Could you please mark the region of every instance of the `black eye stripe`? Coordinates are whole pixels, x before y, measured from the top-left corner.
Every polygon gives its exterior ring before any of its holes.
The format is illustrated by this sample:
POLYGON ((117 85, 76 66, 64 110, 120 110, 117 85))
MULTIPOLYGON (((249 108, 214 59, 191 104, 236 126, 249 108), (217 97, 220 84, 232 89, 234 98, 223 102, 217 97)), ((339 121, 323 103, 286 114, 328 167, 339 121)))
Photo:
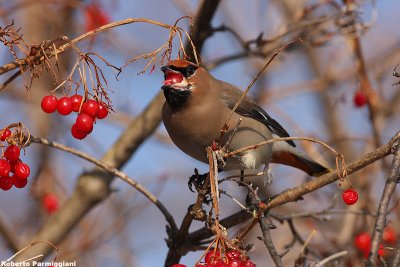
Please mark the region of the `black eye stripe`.
POLYGON ((186 69, 187 73, 187 77, 188 77, 194 74, 194 73, 196 69, 193 65, 189 65, 186 69))
POLYGON ((197 67, 192 65, 188 65, 188 66, 184 68, 180 68, 175 66, 167 66, 172 70, 177 71, 181 73, 186 78, 192 76, 197 68, 197 67))

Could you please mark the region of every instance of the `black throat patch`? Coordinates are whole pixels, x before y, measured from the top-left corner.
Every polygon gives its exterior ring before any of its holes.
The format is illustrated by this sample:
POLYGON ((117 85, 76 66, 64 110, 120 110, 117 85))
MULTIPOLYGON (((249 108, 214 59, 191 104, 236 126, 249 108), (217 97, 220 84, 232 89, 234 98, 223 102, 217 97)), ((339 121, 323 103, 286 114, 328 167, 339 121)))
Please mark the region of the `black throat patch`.
POLYGON ((183 107, 187 101, 192 91, 188 90, 178 90, 173 88, 169 86, 162 86, 161 90, 162 89, 167 102, 173 109, 178 109, 183 107))

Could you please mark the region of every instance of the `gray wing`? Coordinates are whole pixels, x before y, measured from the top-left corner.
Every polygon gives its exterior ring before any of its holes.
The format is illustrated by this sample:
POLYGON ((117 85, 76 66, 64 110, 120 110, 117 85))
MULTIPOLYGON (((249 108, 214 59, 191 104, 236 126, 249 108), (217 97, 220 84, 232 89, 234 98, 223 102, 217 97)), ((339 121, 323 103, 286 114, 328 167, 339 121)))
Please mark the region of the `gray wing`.
MULTIPOLYGON (((290 137, 289 133, 275 120, 264 110, 258 105, 248 97, 245 97, 239 105, 235 112, 239 114, 244 116, 253 118, 258 121, 262 123, 270 129, 272 133, 280 137, 290 137)), ((230 84, 220 81, 223 85, 223 89, 222 98, 225 104, 232 110, 241 96, 243 92, 237 88, 230 84)), ((295 148, 296 144, 292 141, 290 140, 286 142, 295 148)))

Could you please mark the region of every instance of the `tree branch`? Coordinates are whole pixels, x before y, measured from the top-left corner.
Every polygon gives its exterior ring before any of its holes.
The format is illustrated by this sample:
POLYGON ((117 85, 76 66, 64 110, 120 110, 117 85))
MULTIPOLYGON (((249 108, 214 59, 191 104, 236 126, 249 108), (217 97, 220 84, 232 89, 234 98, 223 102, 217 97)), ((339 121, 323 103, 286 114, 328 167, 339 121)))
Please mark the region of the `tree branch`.
POLYGON ((378 212, 378 216, 376 220, 372 236, 371 249, 366 266, 373 266, 378 254, 378 251, 381 240, 382 239, 383 231, 386 225, 386 220, 389 202, 394 192, 399 178, 400 172, 400 145, 398 142, 395 151, 394 156, 389 174, 383 191, 381 200, 379 204, 378 212))
MULTIPOLYGON (((110 195, 111 191, 110 184, 114 177, 114 175, 97 167, 79 177, 76 187, 72 195, 63 205, 58 212, 49 217, 45 223, 32 239, 30 243, 40 240, 45 240, 55 244, 59 244, 90 210, 110 195)), ((110 166, 119 169, 127 162, 136 150, 147 137, 153 133, 161 120, 161 107, 164 100, 163 95, 159 93, 140 115, 132 121, 111 148, 106 152, 101 161, 110 166)), ((42 254, 45 256, 51 252, 51 248, 47 246, 42 247, 36 246, 25 251, 16 257, 14 261, 21 261, 36 255, 42 254)))
MULTIPOLYGON (((155 25, 163 28, 170 29, 174 27, 174 26, 163 23, 156 21, 143 18, 128 18, 123 20, 112 22, 85 33, 69 41, 67 37, 63 37, 63 39, 68 42, 64 44, 53 50, 46 55, 40 54, 33 56, 27 56, 26 58, 10 62, 0 67, 0 75, 15 69, 19 67, 24 68, 31 62, 35 62, 35 64, 44 62, 44 61, 64 52, 73 47, 78 43, 85 39, 89 38, 99 33, 110 29, 116 27, 129 24, 136 23, 147 23, 155 25)), ((192 49, 190 45, 188 51, 192 49)))
POLYGON ((281 267, 283 267, 283 265, 281 257, 278 253, 273 242, 270 232, 270 228, 266 220, 266 218, 264 215, 260 218, 259 222, 263 237, 262 239, 268 250, 270 254, 270 255, 274 262, 276 266, 281 267))
MULTIPOLYGON (((338 175, 339 174, 335 171, 316 178, 302 185, 283 192, 276 197, 271 200, 267 205, 267 209, 270 209, 274 207, 279 206, 286 203, 298 200, 301 196, 308 193, 316 190, 339 179, 338 175)), ((392 153, 393 145, 399 140, 400 136, 400 131, 387 144, 380 147, 375 151, 368 153, 357 160, 351 163, 346 166, 347 173, 350 174, 355 172, 392 153)))
POLYGON ((94 164, 102 169, 119 178, 133 187, 141 193, 157 207, 161 212, 164 216, 169 225, 173 229, 178 229, 172 216, 163 204, 150 192, 147 189, 124 173, 113 167, 83 152, 69 147, 55 142, 48 141, 47 139, 34 137, 30 136, 30 143, 35 143, 44 145, 48 146, 70 153, 88 161, 94 164))
MULTIPOLYGON (((302 196, 318 189, 339 179, 337 171, 334 171, 314 179, 300 186, 295 187, 282 192, 270 201, 266 203, 268 209, 271 209, 275 207, 280 206, 286 203, 296 201, 302 196)), ((400 132, 398 132, 388 143, 371 152, 364 155, 359 159, 347 165, 346 168, 349 175, 393 153, 393 148, 400 140, 400 132)), ((245 211, 241 211, 220 220, 220 224, 227 228, 232 227, 249 219, 253 216, 245 211)), ((202 228, 189 234, 187 238, 188 242, 195 243, 208 238, 214 235, 208 228, 202 228)))

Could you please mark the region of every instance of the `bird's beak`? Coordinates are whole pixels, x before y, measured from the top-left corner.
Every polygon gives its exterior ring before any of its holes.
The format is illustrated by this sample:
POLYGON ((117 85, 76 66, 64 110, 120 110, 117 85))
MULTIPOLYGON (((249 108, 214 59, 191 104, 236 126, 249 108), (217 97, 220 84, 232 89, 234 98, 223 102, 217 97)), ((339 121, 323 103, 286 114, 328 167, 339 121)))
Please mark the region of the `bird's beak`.
POLYGON ((164 86, 170 86, 175 88, 176 89, 182 89, 185 87, 187 87, 188 83, 184 76, 183 77, 182 73, 169 67, 170 66, 164 66, 160 68, 162 69, 160 70, 164 72, 164 86))

